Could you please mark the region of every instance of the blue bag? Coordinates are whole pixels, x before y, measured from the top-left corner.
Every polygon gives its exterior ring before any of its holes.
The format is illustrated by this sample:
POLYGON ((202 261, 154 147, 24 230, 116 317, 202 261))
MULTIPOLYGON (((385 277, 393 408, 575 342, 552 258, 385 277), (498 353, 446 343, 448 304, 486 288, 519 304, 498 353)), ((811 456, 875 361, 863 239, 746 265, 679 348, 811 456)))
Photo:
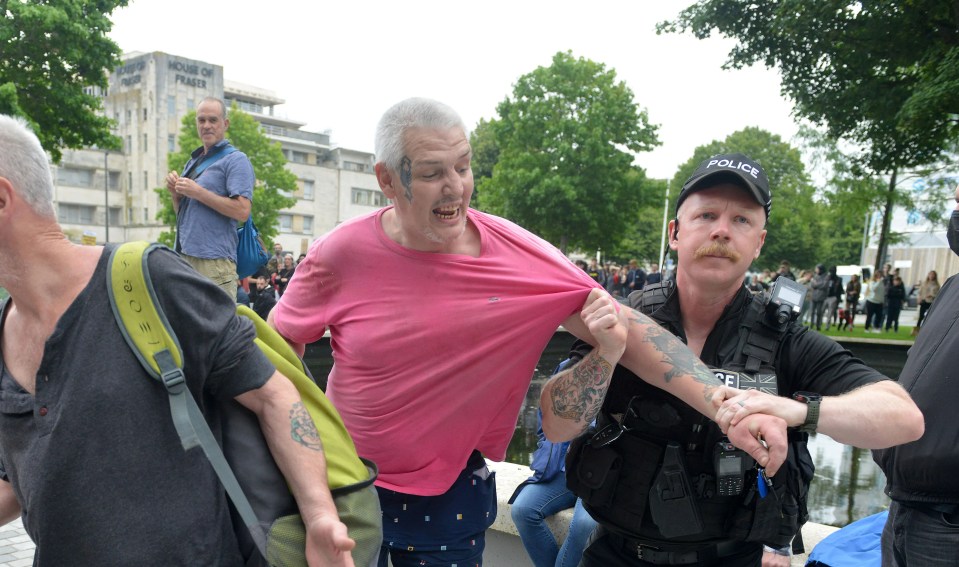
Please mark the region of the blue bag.
POLYGON ((268 261, 270 257, 253 221, 251 213, 244 225, 237 228, 238 241, 236 266, 238 279, 242 279, 253 274, 268 261))

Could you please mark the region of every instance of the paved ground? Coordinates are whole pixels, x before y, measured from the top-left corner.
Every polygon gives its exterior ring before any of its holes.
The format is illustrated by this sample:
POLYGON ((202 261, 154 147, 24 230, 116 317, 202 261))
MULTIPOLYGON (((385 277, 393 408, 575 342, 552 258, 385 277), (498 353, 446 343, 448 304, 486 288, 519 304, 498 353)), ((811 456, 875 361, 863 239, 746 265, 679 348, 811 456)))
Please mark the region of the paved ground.
POLYGON ((20 519, 0 528, 0 565, 7 567, 28 567, 33 564, 34 550, 35 546, 23 529, 20 519))

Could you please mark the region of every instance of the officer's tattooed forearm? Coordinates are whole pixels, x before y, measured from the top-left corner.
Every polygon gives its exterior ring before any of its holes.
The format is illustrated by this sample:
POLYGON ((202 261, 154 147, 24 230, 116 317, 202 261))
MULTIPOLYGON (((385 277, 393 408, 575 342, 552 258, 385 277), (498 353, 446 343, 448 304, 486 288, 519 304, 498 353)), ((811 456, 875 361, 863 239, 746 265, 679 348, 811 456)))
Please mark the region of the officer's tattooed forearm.
POLYGON ((686 376, 691 376, 695 381, 704 384, 704 400, 710 401, 714 392, 720 384, 714 374, 673 334, 658 326, 655 322, 633 309, 629 314, 630 323, 636 325, 642 324, 645 328, 645 336, 644 341, 652 344, 656 350, 662 354, 662 361, 671 366, 664 374, 664 380, 668 383, 675 378, 686 376))
POLYGON ((310 449, 317 451, 323 451, 320 435, 307 409, 302 402, 294 403, 290 412, 291 428, 291 435, 294 441, 310 449))
POLYGON ((570 369, 556 376, 551 385, 550 398, 553 413, 564 419, 582 422, 583 430, 596 417, 603 403, 614 367, 594 350, 581 361, 570 369))

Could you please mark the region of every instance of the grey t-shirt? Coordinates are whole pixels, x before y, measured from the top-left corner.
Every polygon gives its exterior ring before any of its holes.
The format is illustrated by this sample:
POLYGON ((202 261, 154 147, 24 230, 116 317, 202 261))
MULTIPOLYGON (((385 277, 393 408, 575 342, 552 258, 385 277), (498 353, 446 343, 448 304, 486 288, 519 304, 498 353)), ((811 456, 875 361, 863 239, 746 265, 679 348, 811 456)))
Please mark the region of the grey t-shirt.
MULTIPOLYGON (((147 375, 121 335, 111 311, 106 286, 108 249, 101 259, 89 284, 62 316, 46 345, 36 379, 36 395, 26 393, 6 370, 0 352, 0 460, 3 478, 11 483, 21 505, 24 526, 36 545, 35 565, 241 565, 229 515, 227 499, 208 461, 199 448, 184 453, 171 419, 167 393, 161 384, 147 375)), ((275 369, 252 343, 254 332, 249 321, 237 318, 230 298, 168 250, 152 252, 149 267, 159 301, 181 343, 188 386, 203 409, 216 397, 229 398, 262 386, 275 369)))

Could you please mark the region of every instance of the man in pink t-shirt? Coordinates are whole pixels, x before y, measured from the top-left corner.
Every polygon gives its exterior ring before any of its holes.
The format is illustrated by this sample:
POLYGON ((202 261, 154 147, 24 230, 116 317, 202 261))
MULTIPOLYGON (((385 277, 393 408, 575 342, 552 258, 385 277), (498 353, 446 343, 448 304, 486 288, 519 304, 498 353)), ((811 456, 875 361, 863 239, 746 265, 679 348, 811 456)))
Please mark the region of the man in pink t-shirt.
MULTIPOLYGON (((510 222, 469 208, 473 186, 467 130, 458 115, 446 105, 427 99, 407 99, 389 109, 378 124, 376 177, 392 206, 343 224, 314 243, 269 319, 279 332, 299 348, 330 331, 334 362, 327 391, 354 438, 360 454, 377 462, 384 523, 384 546, 380 564, 390 557, 394 566, 434 564, 480 565, 485 531, 496 516, 495 485, 482 456, 501 461, 514 429, 518 413, 540 354, 559 325, 593 344, 616 343, 617 333, 629 331, 621 363, 646 380, 678 396, 711 418, 725 394, 713 375, 683 344, 634 311, 628 319, 614 300, 550 244, 510 222)), ((773 427, 758 426, 770 448, 768 453, 754 438, 737 440, 761 462, 785 458, 785 444, 773 427)), ((599 406, 586 382, 580 399, 570 403, 599 406)), ((608 362, 615 365, 620 355, 611 347, 608 362)))

